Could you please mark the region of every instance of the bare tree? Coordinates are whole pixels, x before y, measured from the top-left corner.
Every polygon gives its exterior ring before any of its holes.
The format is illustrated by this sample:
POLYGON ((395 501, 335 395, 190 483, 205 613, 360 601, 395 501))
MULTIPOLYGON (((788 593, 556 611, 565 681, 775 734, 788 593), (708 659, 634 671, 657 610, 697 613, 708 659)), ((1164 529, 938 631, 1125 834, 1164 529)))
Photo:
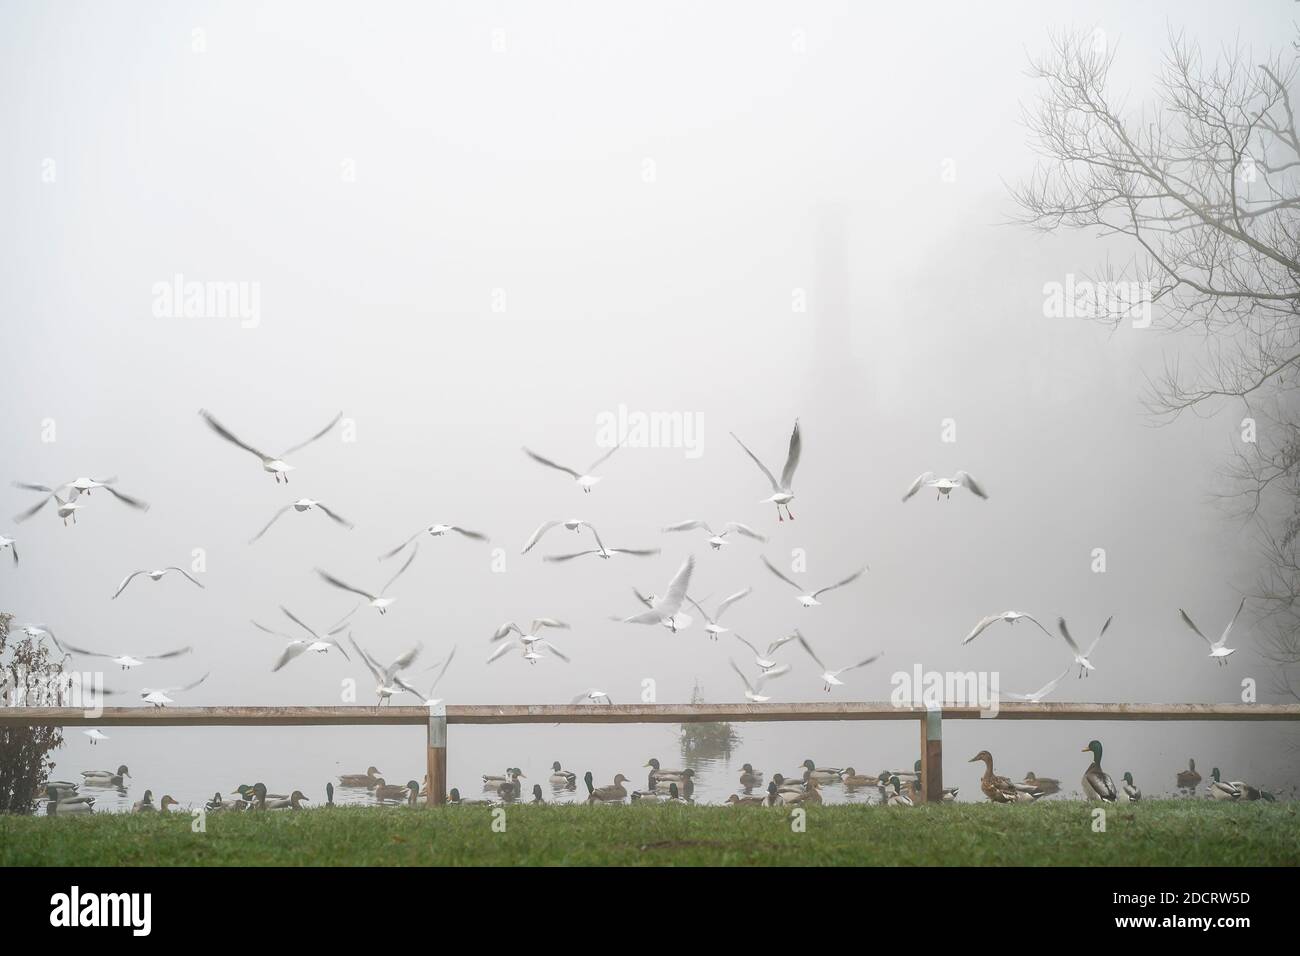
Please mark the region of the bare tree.
POLYGON ((1265 655, 1279 666, 1279 690, 1297 695, 1287 670, 1300 664, 1300 380, 1300 146, 1290 92, 1299 64, 1295 44, 1259 63, 1244 50, 1225 50, 1209 61, 1181 35, 1173 35, 1155 83, 1154 104, 1132 111, 1109 90, 1114 54, 1096 36, 1054 36, 1049 54, 1031 64, 1031 74, 1046 86, 1037 106, 1024 114, 1034 148, 1044 157, 1033 175, 1012 190, 1023 223, 1040 230, 1080 229, 1121 239, 1132 252, 1132 260, 1097 277, 1086 289, 1111 288, 1088 313, 1113 326, 1143 309, 1151 314, 1153 329, 1200 336, 1192 369, 1171 358, 1148 382, 1146 405, 1162 421, 1189 411, 1209 413, 1235 401, 1247 412, 1241 440, 1228 456, 1234 496, 1258 524, 1267 568, 1258 581, 1265 655))

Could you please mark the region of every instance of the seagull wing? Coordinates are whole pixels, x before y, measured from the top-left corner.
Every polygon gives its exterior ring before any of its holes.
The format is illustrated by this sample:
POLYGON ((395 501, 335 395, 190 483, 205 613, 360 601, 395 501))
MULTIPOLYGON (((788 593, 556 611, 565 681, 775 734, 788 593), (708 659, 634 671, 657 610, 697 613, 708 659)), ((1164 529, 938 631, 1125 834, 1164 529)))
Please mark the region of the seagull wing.
POLYGON ((20 489, 43 492, 50 496, 54 493, 55 489, 44 485, 14 481, 13 486, 20 489))
POLYGON ((146 696, 151 693, 159 692, 168 694, 182 692, 190 690, 200 685, 206 680, 210 673, 206 673, 196 681, 186 685, 176 686, 161 688, 141 688, 141 696, 146 696))
POLYGON ((97 658, 112 659, 117 655, 106 653, 95 652, 66 643, 62 647, 65 653, 69 652, 97 658))
POLYGON ((781 647, 790 642, 796 640, 795 635, 791 634, 777 639, 769 643, 766 652, 766 656, 770 657, 774 653, 781 647))
POLYGON ((930 471, 926 471, 916 478, 903 497, 902 501, 906 501, 916 494, 925 483, 933 479, 934 473, 930 471))
POLYGON ((332 636, 343 630, 346 625, 346 623, 361 606, 361 604, 357 604, 327 631, 327 636, 332 636))
POLYGON ((823 663, 813 650, 800 631, 797 628, 794 633, 795 637, 806 652, 823 671, 828 670, 823 663))
POLYGON ((136 509, 145 511, 149 510, 150 505, 142 500, 118 491, 110 486, 104 484, 103 489, 125 504, 136 509))
POLYGON ((535 453, 524 446, 523 450, 527 455, 537 462, 545 466, 568 473, 576 479, 582 477, 578 472, 568 467, 559 464, 535 453))
POLYGON ((621 441, 594 461, 587 470, 587 474, 594 474, 595 470, 622 446, 623 442, 621 441))
POLYGON ((724 531, 734 530, 740 534, 765 543, 768 541, 768 537, 756 531, 750 527, 740 522, 728 522, 724 527, 724 531))
POLYGON ((201 588, 206 588, 203 584, 196 579, 188 572, 181 568, 173 566, 169 566, 164 571, 175 571, 182 574, 182 575, 193 583, 201 588))
POLYGON ((793 587, 798 591, 802 591, 802 588, 795 582, 771 564, 765 556, 761 556, 762 562, 773 574, 793 587))
POLYGON ((882 654, 878 653, 866 659, 841 669, 840 673, 864 667, 874 662, 882 656, 882 654))
POLYGON ((365 650, 360 647, 355 641, 350 631, 347 637, 367 668, 372 674, 377 683, 383 683, 384 676, 382 671, 365 650))
POLYGON ((585 555, 599 553, 595 550, 586 550, 578 552, 556 555, 547 555, 543 556, 543 560, 549 562, 556 563, 568 561, 585 555))
POLYGON ((376 596, 347 584, 319 567, 315 569, 320 577, 327 583, 341 589, 358 595, 365 598, 369 601, 374 601, 376 596))
POLYGON ((279 457, 283 459, 325 436, 342 418, 341 410, 330 423, 309 438, 287 449, 279 457))
POLYGON ((1071 669, 1072 665, 1067 667, 1061 673, 1031 695, 1031 699, 1039 700, 1052 692, 1060 682, 1060 681, 1066 677, 1071 669))
POLYGON ((1080 649, 1070 634, 1063 617, 1058 618, 1058 627, 1062 636, 1074 653, 1081 656, 1080 649))
POLYGON ((451 530, 462 536, 476 540, 487 541, 488 539, 487 535, 482 533, 457 526, 451 526, 451 530))
POLYGON ((678 532, 699 529, 703 529, 711 535, 714 533, 705 521, 698 519, 692 519, 668 526, 663 528, 661 532, 678 532))
POLYGON ((401 567, 384 585, 381 591, 381 595, 386 595, 391 586, 395 583, 410 566, 414 560, 420 547, 417 545, 412 551, 410 555, 401 567))
POLYGON ((544 646, 550 649, 553 654, 562 660, 567 663, 571 662, 570 658, 563 653, 548 639, 541 639, 534 642, 534 646, 544 646))
POLYGON ((422 650, 423 645, 418 643, 399 656, 385 669, 384 673, 386 679, 391 680, 393 675, 408 668, 418 656, 422 650))
POLYGON ((671 581, 664 597, 659 604, 658 610, 665 616, 671 617, 676 614, 683 604, 695 565, 694 556, 690 555, 686 560, 671 581))
POLYGON ((525 554, 534 547, 541 537, 551 529, 563 523, 563 521, 557 520, 545 522, 538 527, 530 537, 520 554, 525 554))
POLYGON ((282 653, 277 659, 272 668, 272 672, 277 672, 281 669, 290 661, 305 652, 307 645, 305 642, 295 639, 291 643, 287 644, 282 653))
POLYGON ((661 549, 656 548, 652 549, 639 549, 614 548, 608 549, 610 553, 617 553, 632 556, 652 556, 661 553, 661 549))
POLYGON ((310 634, 317 641, 321 640, 320 635, 298 618, 284 606, 282 604, 279 609, 292 621, 297 624, 310 634))
POLYGON ((812 596, 815 597, 827 592, 844 586, 853 582, 865 572, 868 568, 864 566, 863 568, 854 573, 842 580, 831 585, 815 591, 812 596))
POLYGON ((1113 614, 1105 622, 1098 635, 1090 645, 1084 655, 1086 657, 1090 657, 1100 640, 1109 627, 1113 618, 1113 614))
POLYGON ((511 650, 517 646, 512 641, 501 645, 491 654, 486 663, 490 664, 499 659, 511 650))
POLYGON ((286 505, 278 510, 272 518, 267 523, 248 543, 251 544, 259 540, 280 517, 292 507, 292 505, 286 505))
POLYGON ((490 643, 494 643, 505 638, 512 632, 513 632, 523 637, 523 632, 514 621, 504 623, 498 627, 490 639, 490 643))
POLYGON ((427 529, 421 529, 411 536, 398 546, 386 553, 380 556, 379 560, 383 561, 396 555, 408 546, 419 537, 427 532, 427 529))
POLYGON ((138 575, 147 573, 147 570, 137 570, 128 575, 121 583, 111 599, 114 599, 121 594, 130 582, 132 580, 138 575))
MULTIPOLYGON (((192 652, 193 648, 189 645, 175 650, 152 655, 140 655, 143 660, 158 660, 174 658, 192 652)), ((176 688, 181 690, 189 688, 176 688)))
POLYGON ((754 462, 760 469, 768 480, 774 492, 778 493, 782 490, 773 476, 767 468, 758 458, 734 433, 730 433, 733 438, 754 462))
POLYGON ((1213 646, 1212 642, 1199 630, 1184 610, 1180 608, 1179 612, 1185 624, 1195 633, 1205 641, 1208 645, 1213 646))
POLYGON ((796 421, 790 437, 787 459, 782 472, 781 484, 784 489, 790 489, 794 474, 799 464, 801 452, 801 433, 798 419, 796 421))
MULTIPOLYGON (((707 613, 701 605, 688 595, 685 600, 689 603, 711 624, 715 624, 716 620, 707 613)), ((649 604, 649 602, 642 598, 643 602, 649 604)), ((638 597, 642 596, 638 592, 638 597)))
POLYGON ((1225 645, 1231 630, 1242 610, 1243 610, 1246 598, 1243 596, 1238 608, 1233 617, 1225 629, 1218 643, 1219 646, 1225 645))
POLYGON ((757 693, 756 689, 744 672, 740 669, 732 659, 729 659, 729 664, 741 679, 749 693, 757 693))
POLYGON ((960 470, 954 475, 958 482, 962 484, 979 497, 983 499, 987 499, 988 495, 970 474, 960 470))
POLYGON ((337 523, 350 529, 355 528, 353 524, 326 506, 318 502, 316 507, 337 523))
POLYGON ((52 495, 43 498, 38 504, 19 514, 14 516, 12 520, 16 523, 20 523, 28 519, 33 516, 46 506, 51 499, 52 495))
POLYGON ((530 634, 535 635, 543 628, 569 629, 571 625, 553 618, 542 617, 532 620, 530 634))
POLYGON ((756 687, 759 691, 769 681, 789 673, 792 668, 788 665, 781 665, 765 672, 758 677, 756 683, 756 687))
POLYGON ((226 428, 206 410, 201 409, 199 413, 213 431, 231 443, 263 460, 267 460, 271 457, 266 455, 257 449, 245 443, 226 428))
POLYGON ((960 644, 965 645, 971 642, 985 630, 994 623, 1002 619, 1002 614, 994 614, 982 618, 977 624, 962 640, 960 644))
POLYGON ((430 688, 430 692, 428 696, 432 698, 434 689, 436 689, 446 672, 450 664, 456 653, 456 646, 454 646, 448 656, 442 664, 441 669, 436 676, 430 688))
POLYGON ((718 607, 716 618, 720 618, 725 610, 734 603, 742 599, 751 593, 752 587, 747 587, 724 598, 718 607))

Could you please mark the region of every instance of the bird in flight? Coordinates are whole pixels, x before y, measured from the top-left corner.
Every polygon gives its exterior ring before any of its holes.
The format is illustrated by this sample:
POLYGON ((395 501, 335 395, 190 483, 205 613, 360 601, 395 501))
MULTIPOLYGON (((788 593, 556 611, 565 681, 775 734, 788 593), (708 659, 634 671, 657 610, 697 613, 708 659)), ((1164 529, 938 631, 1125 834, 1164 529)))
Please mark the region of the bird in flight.
POLYGON ((1103 625, 1098 635, 1085 651, 1081 651, 1078 645, 1069 633, 1064 617, 1058 618, 1058 627, 1062 636, 1068 645, 1074 656, 1074 661, 1079 667, 1079 677, 1084 677, 1096 667, 1088 660, 1113 619, 1113 614, 1103 625))
POLYGON ((1054 690, 1063 678, 1067 676, 1073 664, 1066 667, 1061 673, 1037 690, 1027 694, 1019 694, 1007 692, 1006 696, 1015 700, 1034 702, 1040 701, 1054 690))
POLYGON ((396 599, 384 596, 388 590, 402 575, 409 567, 418 553, 418 543, 406 561, 401 567, 384 585, 377 595, 349 585, 320 568, 315 569, 324 581, 336 587, 355 594, 363 598, 382 615, 386 613, 387 609, 396 599))
POLYGON ((717 640, 719 634, 727 632, 729 628, 720 625, 719 622, 722 615, 732 604, 752 593, 752 588, 748 587, 730 595, 722 600, 713 616, 709 615, 701 606, 687 595, 687 600, 698 610, 708 623, 704 629, 713 640, 717 640))
POLYGON ((355 527, 351 522, 345 519, 317 500, 306 498, 302 498, 280 508, 270 520, 249 542, 251 544, 260 539, 280 517, 292 509, 297 513, 303 513, 313 510, 319 510, 336 523, 351 530, 355 527))
POLYGON ((594 474, 595 470, 622 446, 620 442, 595 460, 584 472, 580 472, 567 466, 559 464, 534 452, 526 447, 522 449, 529 457, 540 464, 566 473, 572 476, 585 493, 590 493, 601 478, 594 474))
POLYGON ((566 520, 555 520, 542 523, 532 534, 520 554, 527 554, 549 530, 561 525, 571 532, 580 533, 581 528, 586 527, 594 531, 594 527, 582 519, 571 518, 566 520))
POLYGON ((200 410, 199 414, 214 432, 233 444, 259 458, 265 471, 272 474, 277 482, 288 482, 288 472, 294 470, 294 466, 289 464, 285 460, 288 456, 325 436, 343 418, 340 411, 329 424, 306 440, 290 447, 278 455, 269 455, 242 441, 224 426, 208 410, 200 410))
POLYGON ((786 517, 795 520, 787 505, 796 497, 792 490, 792 481, 800 460, 801 450, 801 432, 797 418, 789 442, 787 457, 782 473, 780 483, 775 479, 770 471, 762 462, 734 433, 730 433, 733 438, 760 469, 771 485, 774 494, 760 503, 775 503, 779 521, 783 521, 781 510, 784 505, 786 517))
POLYGON ((800 631, 796 629, 794 634, 799 643, 819 667, 823 669, 821 676, 824 683, 824 690, 829 692, 833 686, 839 686, 844 683, 837 678, 843 673, 869 665, 879 658, 882 654, 877 654, 856 663, 834 670, 828 669, 811 647, 800 631))
POLYGON ((946 500, 952 491, 958 487, 965 486, 973 493, 982 499, 987 499, 988 495, 968 472, 958 470, 952 478, 936 477, 933 472, 927 471, 918 476, 903 497, 904 502, 911 498, 923 485, 936 489, 936 500, 942 498, 946 500))
POLYGON ((652 606, 646 610, 623 619, 622 623, 647 624, 663 624, 676 632, 675 617, 685 601, 695 562, 693 555, 688 557, 671 580, 664 595, 654 600, 652 606))
POLYGON ((151 570, 145 569, 137 570, 128 575, 121 583, 111 599, 116 599, 134 578, 140 575, 146 575, 153 581, 157 582, 170 572, 177 572, 200 588, 204 588, 203 584, 183 569, 175 566, 171 566, 160 569, 151 570))
POLYGON ((1227 665, 1227 657, 1234 653, 1236 649, 1226 647, 1226 643, 1232 628, 1244 607, 1245 597, 1243 597, 1236 612, 1219 639, 1212 642, 1203 634, 1199 630, 1184 610, 1180 608, 1180 614, 1185 624, 1206 642, 1210 649, 1209 656, 1221 665, 1227 665))
POLYGON ((450 531, 471 540, 488 541, 487 536, 479 532, 466 529, 456 525, 440 524, 433 524, 418 531, 400 545, 380 556, 379 560, 386 560, 395 556, 415 541, 422 535, 426 534, 432 537, 446 536, 450 531))
POLYGON ((739 522, 729 522, 722 526, 722 531, 715 533, 705 521, 696 519, 686 521, 663 528, 663 532, 677 532, 702 529, 709 535, 708 542, 713 551, 718 551, 728 544, 726 537, 730 532, 734 531, 738 534, 763 542, 767 542, 768 538, 749 527, 739 522))
POLYGON ((594 527, 588 525, 596 540, 597 548, 577 552, 557 555, 544 555, 543 560, 549 562, 563 562, 587 555, 593 554, 602 559, 609 559, 618 554, 643 557, 656 555, 661 552, 658 548, 648 549, 607 548, 594 527))
POLYGON ((1038 621, 1031 614, 1010 610, 984 617, 961 641, 962 646, 972 641, 991 625, 999 621, 1004 621, 1013 625, 1022 619, 1029 620, 1044 632, 1050 636, 1050 632, 1038 621))
POLYGON ((811 592, 805 592, 802 587, 771 564, 764 555, 761 562, 776 576, 794 588, 798 593, 796 598, 802 606, 806 608, 820 605, 819 596, 830 591, 844 586, 854 581, 869 569, 865 566, 847 577, 835 583, 811 592))
POLYGON ((733 660, 729 660, 730 665, 742 680, 745 689, 744 694, 747 699, 756 703, 763 703, 771 700, 771 696, 762 695, 763 686, 771 680, 784 675, 790 671, 789 665, 785 665, 764 671, 759 677, 751 681, 733 660))

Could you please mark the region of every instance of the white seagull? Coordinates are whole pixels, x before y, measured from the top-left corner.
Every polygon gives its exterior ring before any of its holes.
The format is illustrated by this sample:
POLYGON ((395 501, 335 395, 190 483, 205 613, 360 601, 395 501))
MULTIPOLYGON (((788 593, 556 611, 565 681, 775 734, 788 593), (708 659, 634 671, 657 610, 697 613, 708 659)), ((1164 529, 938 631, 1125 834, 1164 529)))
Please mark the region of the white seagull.
POLYGON ((173 571, 177 572, 202 589, 204 585, 183 569, 173 566, 152 570, 145 569, 137 570, 125 577, 111 599, 116 599, 134 578, 140 575, 146 575, 153 581, 157 582, 168 573, 173 571))
POLYGON ((445 660, 436 662, 425 669, 426 671, 441 666, 441 669, 430 686, 427 694, 418 690, 412 685, 404 681, 399 675, 395 675, 393 679, 394 683, 409 693, 413 694, 421 700, 426 707, 436 707, 443 703, 443 699, 433 697, 434 692, 445 674, 456 652, 456 647, 454 646, 445 660))
POLYGON ((83 494, 88 497, 92 488, 103 488, 125 504, 138 510, 147 511, 150 506, 144 501, 116 490, 111 485, 117 481, 116 476, 101 480, 79 478, 54 486, 16 482, 14 486, 22 489, 43 492, 46 496, 41 502, 17 517, 15 521, 25 520, 38 512, 52 499, 58 501, 60 506, 59 515, 66 519, 82 506, 73 502, 83 494))
POLYGON ((379 560, 385 560, 394 557, 422 535, 426 534, 433 537, 446 536, 450 531, 464 537, 475 540, 484 541, 488 540, 487 536, 479 532, 466 529, 458 526, 445 524, 433 524, 417 532, 401 544, 388 552, 380 556, 379 560))
POLYGON ((563 629, 570 629, 568 624, 552 618, 541 617, 533 620, 528 631, 524 631, 513 621, 505 622, 497 628, 490 639, 490 643, 496 643, 506 638, 512 633, 517 634, 522 643, 526 646, 543 639, 538 633, 544 628, 563 629))
POLYGON ((882 654, 877 654, 859 662, 834 670, 828 669, 813 650, 800 631, 796 629, 794 635, 804 649, 819 667, 823 669, 821 676, 824 682, 824 690, 829 692, 833 686, 839 686, 844 683, 837 676, 848 671, 869 665, 879 658, 882 654))
MULTIPOLYGON (((170 659, 192 652, 192 646, 187 646, 174 650, 155 655, 111 654, 95 652, 68 644, 61 644, 55 639, 55 645, 61 651, 94 658, 101 658, 110 660, 124 670, 140 666, 149 661, 170 659)), ((54 637, 51 632, 49 635, 53 641, 54 637)))
POLYGON ((661 552, 658 548, 648 549, 607 548, 593 526, 588 525, 596 540, 597 548, 585 550, 578 552, 556 555, 543 555, 543 560, 549 562, 565 562, 592 553, 602 559, 609 559, 618 554, 643 557, 656 555, 661 552))
POLYGON ((202 684, 210 674, 206 672, 202 677, 192 683, 186 685, 163 688, 142 688, 139 693, 143 702, 159 707, 175 702, 169 695, 173 693, 185 692, 202 684))
POLYGON ((613 703, 607 693, 596 688, 589 688, 571 699, 571 705, 575 705, 583 702, 589 702, 593 704, 603 703, 608 705, 613 703))
POLYGON ((541 456, 526 447, 522 449, 530 458, 543 465, 572 475, 584 492, 588 494, 601 479, 592 473, 611 456, 621 446, 620 442, 597 459, 582 473, 541 456))
POLYGON ((769 680, 782 676, 790 671, 789 664, 769 670, 764 671, 757 679, 752 682, 736 664, 733 660, 728 659, 731 666, 740 677, 745 687, 744 695, 749 700, 756 703, 763 703, 771 700, 770 696, 760 694, 764 686, 769 680))
POLYGON ((713 640, 717 640, 719 634, 726 632, 730 629, 720 625, 719 621, 724 612, 733 604, 751 593, 752 588, 747 587, 724 598, 720 603, 714 615, 710 616, 698 603, 688 597, 687 600, 698 610, 708 623, 704 629, 713 640))
POLYGON ((1050 632, 1030 614, 1011 610, 984 617, 961 641, 962 646, 972 641, 991 625, 999 621, 1004 621, 1013 625, 1022 619, 1027 619, 1037 626, 1046 634, 1050 636, 1050 632))
MULTIPOLYGON (((76 513, 83 505, 76 500, 80 493, 72 488, 66 497, 53 490, 35 506, 13 517, 14 523, 22 523, 37 513, 51 500, 57 501, 57 514, 63 521, 65 528, 70 517, 76 525, 76 513)), ((31 490, 49 490, 42 486, 37 486, 15 483, 16 487, 27 488, 31 490)))
POLYGON ((310 498, 301 498, 296 501, 279 509, 270 520, 249 542, 251 544, 260 539, 278 519, 291 509, 298 513, 303 513, 315 509, 319 510, 330 518, 336 523, 352 530, 354 525, 318 501, 310 498))
POLYGON ((83 731, 83 732, 90 740, 91 745, 95 745, 100 741, 110 739, 109 737, 97 729, 93 728, 83 731))
POLYGON ((14 565, 17 566, 19 563, 19 558, 16 546, 16 539, 0 535, 0 551, 6 548, 10 549, 14 565))
POLYGON ((1096 668, 1089 659, 1093 651, 1113 620, 1113 615, 1108 617, 1097 637, 1089 646, 1086 652, 1081 652, 1078 646, 1068 631, 1064 617, 1058 618, 1058 626, 1062 636, 1069 646, 1074 656, 1074 663, 1078 664, 1080 669, 1079 677, 1083 677, 1096 668))
POLYGON ((964 486, 976 495, 982 499, 987 499, 988 495, 970 474, 959 469, 952 478, 938 478, 933 472, 927 471, 917 477, 902 499, 905 502, 915 494, 923 485, 936 489, 936 501, 940 498, 947 499, 953 489, 964 486))
POLYGON ((767 542, 768 538, 740 522, 729 522, 722 526, 721 532, 715 533, 706 521, 695 519, 668 526, 661 530, 665 533, 702 529, 709 535, 708 542, 713 551, 717 551, 727 544, 726 535, 733 531, 741 535, 763 542, 767 542))
POLYGON ((761 470, 771 485, 773 493, 769 498, 763 499, 761 503, 774 503, 777 508, 779 521, 783 521, 781 509, 784 505, 786 516, 794 520, 787 505, 795 496, 792 490, 792 480, 799 463, 801 452, 801 433, 797 418, 789 442, 787 458, 779 483, 768 469, 758 458, 734 433, 730 434, 761 470))
POLYGON ((382 667, 363 649, 355 641, 349 632, 348 639, 376 680, 377 684, 375 688, 380 705, 397 693, 409 689, 396 679, 399 672, 410 667, 422 649, 422 644, 418 643, 395 659, 386 667, 382 667))
POLYGON ((381 615, 386 613, 387 608, 394 602, 394 598, 383 596, 387 591, 409 567, 418 553, 418 543, 406 561, 401 567, 384 585, 378 596, 347 584, 320 568, 316 568, 317 573, 328 583, 338 588, 358 595, 366 599, 371 607, 376 608, 381 615))
MULTIPOLYGON (((660 622, 675 633, 688 628, 693 624, 694 618, 686 613, 679 612, 660 622)), ((634 597, 648 608, 653 608, 659 598, 655 593, 643 594, 637 588, 633 586, 634 597)), ((612 618, 621 622, 623 618, 612 618)), ((691 600, 687 595, 687 601, 691 600)))
POLYGON ((1212 642, 1203 634, 1199 630, 1184 610, 1180 609, 1180 614, 1186 625, 1209 645, 1210 649, 1209 657, 1216 660, 1219 665, 1227 665, 1227 657, 1234 653, 1236 649, 1226 647, 1226 642, 1233 626, 1244 607, 1245 597, 1243 597, 1236 612, 1219 639, 1212 642))
POLYGON ((233 444, 259 458, 265 471, 273 475, 277 483, 282 480, 287 484, 289 471, 294 470, 294 466, 287 463, 284 459, 288 456, 325 436, 342 419, 342 411, 325 427, 309 438, 287 449, 277 456, 268 455, 245 443, 226 428, 208 411, 200 410, 199 414, 217 434, 233 444))
POLYGON ((486 663, 490 664, 504 656, 513 649, 519 649, 523 658, 531 664, 535 664, 543 656, 538 652, 538 648, 547 648, 556 656, 568 664, 571 659, 564 654, 548 639, 535 636, 521 637, 517 641, 513 639, 503 644, 491 654, 486 663))
POLYGON ((673 577, 663 597, 655 599, 653 605, 645 611, 622 619, 622 623, 649 624, 663 624, 675 632, 676 628, 674 619, 686 598, 686 594, 694 568, 694 556, 690 555, 673 577))
POLYGON ((776 667, 776 662, 772 658, 770 652, 766 654, 762 653, 750 642, 736 633, 734 636, 748 647, 754 655, 754 659, 755 665, 765 672, 769 671, 776 667))
POLYGON ((534 547, 541 538, 551 529, 561 525, 571 532, 579 533, 582 527, 587 527, 594 531, 593 527, 587 522, 581 519, 572 518, 565 520, 557 520, 544 522, 536 529, 523 548, 520 554, 525 554, 534 547))
POLYGON ((272 668, 272 672, 277 672, 293 659, 306 652, 325 653, 332 648, 337 649, 345 659, 351 661, 340 642, 328 640, 328 637, 340 631, 346 626, 344 623, 352 612, 327 632, 327 636, 321 636, 297 617, 284 606, 279 606, 283 614, 309 634, 311 639, 296 638, 268 628, 255 621, 250 622, 260 630, 286 639, 287 643, 285 649, 272 668))
POLYGON ((1040 701, 1054 690, 1060 682, 1069 672, 1073 664, 1066 667, 1060 674, 1037 690, 1027 694, 1019 694, 1007 692, 1006 696, 1015 700, 1035 702, 1040 701))
POLYGON ((854 581, 870 568, 865 566, 844 579, 826 587, 810 592, 804 592, 802 587, 771 564, 766 557, 762 556, 763 563, 773 574, 793 587, 798 593, 796 598, 802 606, 806 608, 820 605, 819 596, 830 591, 844 586, 854 581))

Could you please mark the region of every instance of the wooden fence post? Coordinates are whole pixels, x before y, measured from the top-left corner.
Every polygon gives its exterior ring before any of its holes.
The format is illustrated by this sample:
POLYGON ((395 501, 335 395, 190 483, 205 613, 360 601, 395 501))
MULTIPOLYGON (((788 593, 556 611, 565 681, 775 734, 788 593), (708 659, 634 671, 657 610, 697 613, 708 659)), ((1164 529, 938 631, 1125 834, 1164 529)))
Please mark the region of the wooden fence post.
POLYGON ((923 802, 943 802, 942 753, 942 709, 937 707, 930 707, 920 721, 921 737, 921 774, 920 789, 923 802))
POLYGON ((447 749, 447 722, 445 705, 440 704, 430 708, 427 727, 427 769, 428 781, 427 806, 442 806, 446 804, 447 749))

